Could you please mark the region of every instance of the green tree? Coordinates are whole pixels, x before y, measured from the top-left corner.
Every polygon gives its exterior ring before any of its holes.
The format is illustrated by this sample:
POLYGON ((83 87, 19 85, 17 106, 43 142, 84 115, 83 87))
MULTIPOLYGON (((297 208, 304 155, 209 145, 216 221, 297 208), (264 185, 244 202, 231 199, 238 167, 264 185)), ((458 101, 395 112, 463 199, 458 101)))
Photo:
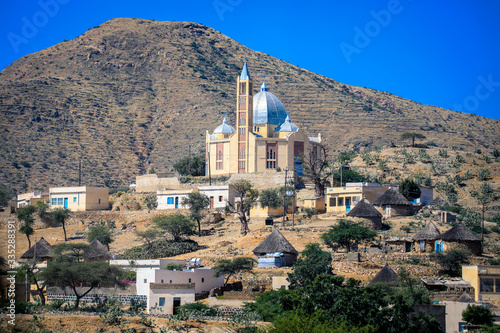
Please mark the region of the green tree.
MULTIPOLYGON (((287 207, 294 205, 291 197, 284 195, 286 194, 285 187, 279 188, 272 188, 266 189, 261 192, 259 196, 259 202, 262 207, 267 207, 275 209, 282 207, 287 211, 287 207)), ((287 190, 292 191, 294 187, 288 186, 287 190)))
POLYGON ((84 261, 86 254, 92 250, 89 244, 83 243, 64 243, 56 245, 53 249, 53 257, 57 258, 58 261, 71 262, 80 262, 84 261))
POLYGON ((106 246, 109 251, 109 244, 110 244, 114 241, 113 238, 113 234, 111 229, 104 225, 96 225, 90 229, 87 235, 87 240, 89 243, 96 239, 101 243, 106 246))
POLYGON ((322 274, 333 275, 331 263, 332 257, 330 253, 322 250, 319 244, 315 243, 309 243, 301 253, 301 257, 296 261, 292 267, 292 272, 288 274, 287 280, 290 282, 290 287, 291 289, 302 286, 306 283, 307 280, 314 280, 317 276, 322 274))
POLYGON ((148 209, 148 213, 149 212, 156 209, 158 205, 157 199, 157 195, 155 194, 148 194, 144 199, 145 204, 148 209))
POLYGON ((462 319, 470 324, 477 325, 483 325, 492 326, 493 322, 494 314, 487 308, 483 306, 468 305, 466 309, 462 313, 462 319))
POLYGON ((33 214, 36 209, 34 206, 28 205, 17 209, 15 213, 18 220, 22 222, 19 227, 19 232, 25 234, 27 238, 29 243, 28 247, 31 248, 30 236, 34 234, 34 230, 32 226, 33 226, 34 220, 33 214))
POLYGON ((423 134, 414 132, 406 132, 401 135, 402 140, 403 139, 411 139, 412 141, 412 147, 415 147, 415 139, 425 139, 425 137, 423 134))
POLYGON ((228 202, 228 205, 226 207, 226 213, 236 213, 240 221, 240 233, 243 237, 250 231, 248 225, 249 219, 250 221, 249 212, 250 210, 257 202, 259 195, 258 191, 254 189, 252 183, 244 179, 234 181, 233 185, 235 190, 235 197, 239 200, 236 206, 228 202))
POLYGON ((181 241, 183 236, 189 236, 194 234, 196 227, 194 223, 188 218, 182 214, 172 214, 174 215, 161 216, 154 218, 152 221, 158 228, 165 231, 170 234, 173 238, 175 242, 181 241))
POLYGON ((441 266, 442 272, 455 277, 461 276, 462 270, 462 265, 468 264, 470 261, 470 256, 468 252, 464 250, 460 249, 451 249, 442 254, 436 254, 437 263, 441 266))
POLYGON ((62 225, 63 230, 64 234, 64 240, 67 241, 67 237, 66 230, 65 226, 66 220, 70 215, 72 213, 68 210, 70 209, 62 208, 55 208, 51 213, 52 218, 56 226, 57 225, 62 225))
POLYGON ((377 232, 372 230, 369 228, 364 226, 360 223, 353 222, 349 220, 345 219, 340 219, 336 225, 330 227, 329 231, 321 235, 322 240, 328 245, 332 245, 333 243, 337 243, 343 247, 344 247, 350 252, 351 246, 354 242, 367 241, 373 240, 376 236, 377 232))
POLYGON ((124 271, 117 266, 113 266, 104 261, 84 262, 76 262, 61 260, 55 257, 53 261, 48 263, 47 268, 43 270, 41 274, 43 279, 47 284, 71 288, 76 298, 75 305, 75 309, 79 309, 79 304, 81 299, 88 294, 95 288, 101 285, 113 283, 119 285, 118 277, 123 275, 124 271), (85 287, 80 287, 85 284, 85 287))
POLYGON ((37 214, 45 225, 52 227, 54 223, 50 214, 48 211, 49 207, 49 205, 42 201, 37 201, 36 206, 36 212, 37 214))
POLYGON ((187 206, 190 212, 190 218, 196 221, 198 225, 198 233, 201 237, 201 221, 204 217, 206 215, 201 212, 210 207, 210 199, 207 195, 197 192, 193 192, 188 194, 188 196, 183 198, 181 203, 183 206, 187 206))
POLYGON ((143 241, 146 242, 147 246, 150 248, 157 239, 161 236, 161 232, 159 230, 152 228, 142 231, 136 230, 135 233, 136 236, 143 241))
POLYGON ((205 176, 205 156, 201 155, 197 155, 195 156, 191 156, 185 157, 181 159, 174 163, 173 168, 182 175, 185 176, 191 175, 192 176, 205 176))
POLYGON ((480 190, 474 190, 470 191, 471 196, 476 199, 477 202, 481 205, 482 215, 482 224, 481 239, 484 240, 484 228, 485 212, 487 209, 487 205, 494 201, 498 199, 498 193, 487 183, 483 183, 479 189, 480 190))
POLYGON ((245 272, 251 272, 256 262, 255 259, 248 257, 237 257, 231 260, 229 259, 223 259, 219 260, 213 268, 217 272, 217 276, 225 275, 225 280, 224 285, 226 285, 230 277, 237 274, 245 272))
POLYGON ((411 201, 420 197, 421 196, 421 192, 420 187, 417 182, 416 182, 412 179, 407 179, 403 180, 399 185, 399 192, 406 198, 410 201, 411 201))
POLYGON ((10 189, 6 187, 3 183, 0 183, 0 207, 6 207, 11 199, 12 199, 14 195, 10 189))

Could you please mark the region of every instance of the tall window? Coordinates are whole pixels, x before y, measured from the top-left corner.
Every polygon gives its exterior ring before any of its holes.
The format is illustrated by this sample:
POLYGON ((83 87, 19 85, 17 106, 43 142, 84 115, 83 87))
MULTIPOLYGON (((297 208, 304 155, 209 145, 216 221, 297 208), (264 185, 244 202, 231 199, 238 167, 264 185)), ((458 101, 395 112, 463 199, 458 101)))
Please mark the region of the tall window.
POLYGON ((245 111, 246 109, 246 100, 247 102, 246 96, 240 96, 239 103, 239 110, 245 111))
POLYGON ((245 93, 246 95, 246 84, 245 82, 241 82, 240 85, 240 94, 244 95, 245 93))
POLYGON ((216 170, 222 170, 223 168, 223 144, 219 143, 216 146, 216 170))
POLYGON ((276 155, 277 147, 276 143, 272 144, 268 144, 267 146, 266 163, 266 168, 269 169, 276 169, 276 160, 277 162, 276 155))
POLYGON ((238 165, 239 172, 245 172, 245 161, 240 161, 239 160, 238 165))

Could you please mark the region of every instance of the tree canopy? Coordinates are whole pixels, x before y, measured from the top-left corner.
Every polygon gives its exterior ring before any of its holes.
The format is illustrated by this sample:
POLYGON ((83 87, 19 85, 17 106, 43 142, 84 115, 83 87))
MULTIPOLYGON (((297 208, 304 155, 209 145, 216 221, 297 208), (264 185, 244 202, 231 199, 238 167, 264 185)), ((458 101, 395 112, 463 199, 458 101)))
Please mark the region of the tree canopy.
POLYGON ((409 178, 404 180, 399 184, 399 191, 404 197, 410 201, 414 200, 415 199, 420 198, 421 194, 421 190, 419 184, 413 180, 409 178))
POLYGON ((183 198, 181 202, 183 206, 187 206, 190 212, 190 218, 196 221, 198 225, 198 234, 201 235, 201 221, 204 217, 206 215, 202 213, 203 210, 209 208, 210 204, 210 198, 206 195, 202 193, 196 192, 192 192, 188 194, 188 196, 183 198))
POLYGON ((288 274, 288 280, 292 289, 296 287, 303 286, 307 280, 313 280, 318 276, 322 274, 325 275, 333 275, 331 263, 332 257, 330 253, 322 250, 319 244, 315 243, 306 244, 305 248, 301 253, 301 255, 292 267, 292 273, 288 274))
POLYGON ((462 313, 462 319, 470 324, 477 325, 483 325, 492 326, 493 322, 494 314, 487 308, 483 306, 468 305, 466 309, 462 313))
POLYGON ((250 219, 248 215, 250 210, 257 202, 259 195, 258 191, 254 189, 252 183, 244 179, 235 181, 233 185, 235 189, 235 197, 239 199, 239 203, 235 206, 228 202, 228 204, 226 207, 226 212, 230 212, 237 213, 241 225, 240 230, 240 234, 243 236, 249 232, 248 223, 250 219))
POLYGON ((63 230, 64 234, 64 240, 67 241, 67 236, 65 226, 66 219, 70 216, 71 212, 68 209, 64 208, 56 208, 50 212, 51 215, 55 225, 62 225, 63 230))
POLYGON ((255 259, 248 257, 237 257, 233 259, 223 259, 219 260, 213 268, 219 276, 221 275, 225 275, 225 280, 224 285, 228 282, 230 277, 237 274, 245 272, 249 272, 252 270, 255 263, 255 259))
POLYGON ((364 226, 360 223, 353 222, 349 220, 345 219, 340 219, 336 225, 330 227, 329 231, 321 235, 322 240, 328 245, 332 245, 333 243, 337 243, 343 247, 344 247, 350 252, 351 246, 354 242, 367 241, 374 239, 377 234, 377 232, 369 228, 364 226))
POLYGON ((109 249, 109 244, 110 244, 114 241, 113 239, 113 235, 112 230, 108 227, 104 225, 97 225, 92 228, 89 231, 87 235, 87 240, 90 244, 93 240, 97 238, 97 240, 109 249))
POLYGON ((192 176, 205 176, 205 163, 206 163, 204 155, 196 155, 192 156, 185 157, 181 159, 174 163, 173 168, 182 175, 185 176, 191 175, 192 176))
POLYGON ((144 202, 147 208, 148 208, 148 212, 152 210, 154 210, 158 207, 157 196, 156 194, 149 194, 144 198, 144 202))
POLYGON ((13 192, 2 183, 0 183, 0 207, 4 207, 8 205, 9 201, 13 198, 14 195, 13 192))
POLYGON ((434 254, 436 255, 438 264, 442 267, 442 272, 447 274, 451 276, 457 277, 461 276, 462 272, 462 265, 470 263, 470 257, 469 253, 465 250, 461 249, 451 249, 442 254, 438 253, 434 254))
POLYGON ((191 220, 182 214, 176 214, 156 217, 152 221, 158 228, 165 231, 171 235, 176 242, 181 241, 183 236, 189 236, 194 234, 196 226, 191 220))
POLYGON ((424 139, 425 137, 423 134, 414 132, 406 132, 401 135, 402 140, 403 139, 411 139, 412 141, 412 147, 416 146, 415 145, 415 139, 424 139))
POLYGON ((19 227, 19 232, 25 234, 27 238, 28 242, 28 247, 31 248, 30 236, 34 234, 34 230, 32 226, 33 226, 34 220, 33 214, 36 210, 35 206, 28 205, 17 209, 15 213, 18 220, 22 222, 19 227))

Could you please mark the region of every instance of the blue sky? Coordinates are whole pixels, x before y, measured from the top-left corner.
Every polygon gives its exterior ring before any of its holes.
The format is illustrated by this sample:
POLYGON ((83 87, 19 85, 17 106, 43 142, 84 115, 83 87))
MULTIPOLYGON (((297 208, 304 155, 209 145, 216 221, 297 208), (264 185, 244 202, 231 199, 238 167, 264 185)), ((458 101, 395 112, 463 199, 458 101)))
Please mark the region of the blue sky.
POLYGON ((20 57, 76 37, 91 28, 115 17, 132 17, 165 21, 187 21, 206 24, 254 50, 263 52, 301 67, 345 83, 385 91, 422 103, 479 115, 500 120, 500 0, 471 1, 459 0, 451 1, 397 0, 371 1, 276 1, 258 2, 246 0, 139 1, 91 0, 32 0, 14 1, 2 0, 0 4, 0 69, 4 68, 20 57))

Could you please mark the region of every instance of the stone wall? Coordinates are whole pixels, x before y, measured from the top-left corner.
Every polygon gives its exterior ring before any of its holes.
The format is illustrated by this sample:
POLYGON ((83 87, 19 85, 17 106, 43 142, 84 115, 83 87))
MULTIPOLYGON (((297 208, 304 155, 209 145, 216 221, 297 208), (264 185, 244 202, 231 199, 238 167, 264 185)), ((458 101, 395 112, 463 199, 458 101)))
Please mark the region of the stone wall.
POLYGON ((283 187, 285 180, 285 172, 283 171, 279 172, 271 171, 270 172, 254 173, 250 173, 232 174, 228 182, 231 184, 240 179, 245 179, 251 182, 254 186, 259 191, 270 188, 283 187))
POLYGON ((140 193, 149 192, 155 192, 158 190, 172 189, 191 188, 193 184, 181 184, 178 177, 159 177, 155 174, 147 174, 147 175, 136 176, 136 192, 140 193))

